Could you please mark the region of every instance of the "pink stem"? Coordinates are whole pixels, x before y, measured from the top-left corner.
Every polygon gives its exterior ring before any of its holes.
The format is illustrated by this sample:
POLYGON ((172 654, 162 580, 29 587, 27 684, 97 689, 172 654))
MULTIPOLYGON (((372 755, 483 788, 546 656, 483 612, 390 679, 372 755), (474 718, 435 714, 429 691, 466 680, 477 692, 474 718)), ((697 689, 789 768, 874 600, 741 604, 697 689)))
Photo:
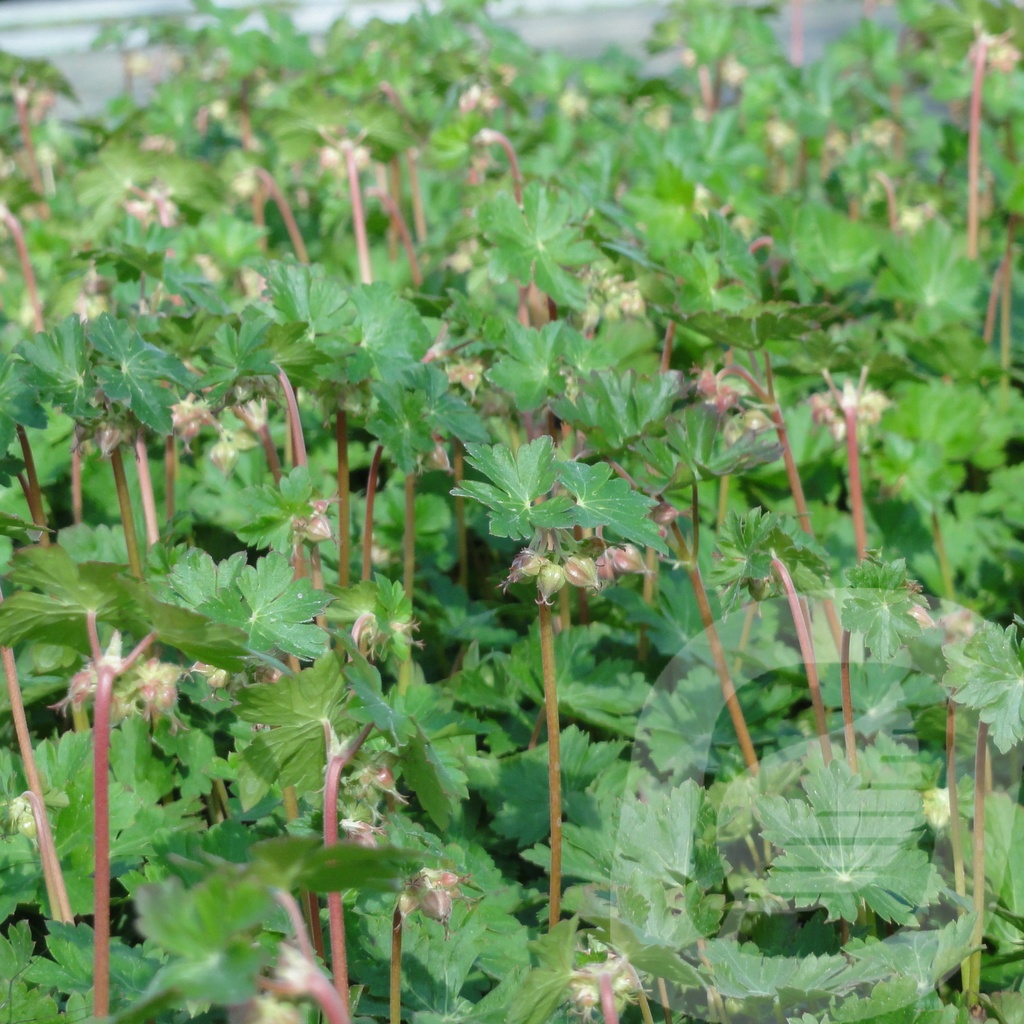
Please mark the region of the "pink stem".
POLYGON ((619 1018, 615 1005, 614 994, 612 988, 610 976, 606 973, 601 973, 599 980, 601 1006, 605 1024, 619 1024, 619 1018))
POLYGON ((361 282, 365 284, 371 284, 373 280, 372 270, 358 168, 356 164, 354 148, 347 139, 342 145, 348 175, 359 266, 361 282))
POLYGON ((508 160, 513 178, 513 189, 516 202, 521 206, 523 201, 523 181, 515 150, 510 140, 505 134, 493 129, 484 128, 477 135, 477 139, 484 145, 498 144, 503 150, 508 160))
POLYGON ((279 371, 279 379, 285 394, 293 443, 293 466, 307 466, 308 462, 305 443, 295 393, 289 379, 284 371, 279 371))
POLYGON ((135 440, 135 451, 147 541, 147 550, 153 547, 159 542, 159 527, 155 499, 148 455, 144 434, 140 431, 135 440))
POLYGON ((35 331, 40 332, 45 329, 45 324, 42 306, 38 292, 36 279, 31 264, 21 223, 11 210, 4 205, 0 203, 0 217, 11 233, 18 254, 23 276, 33 312, 35 331))
POLYGON ((771 565, 783 585, 790 608, 806 672, 823 759, 827 765, 832 759, 832 753, 813 644, 801 603, 788 569, 778 558, 773 558, 771 565))
POLYGON ((293 248, 299 261, 304 264, 309 264, 308 252, 289 203, 273 176, 264 167, 256 167, 256 173, 270 195, 274 200, 283 219, 293 248))

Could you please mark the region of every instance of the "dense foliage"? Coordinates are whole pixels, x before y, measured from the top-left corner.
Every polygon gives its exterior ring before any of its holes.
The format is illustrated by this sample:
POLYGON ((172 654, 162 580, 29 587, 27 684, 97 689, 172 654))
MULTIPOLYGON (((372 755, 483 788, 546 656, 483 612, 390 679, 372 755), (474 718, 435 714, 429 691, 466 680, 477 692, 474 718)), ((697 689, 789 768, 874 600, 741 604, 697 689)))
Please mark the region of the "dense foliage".
POLYGON ((1010 3, 900 1, 898 31, 866 19, 815 63, 796 65, 780 50, 762 10, 691 0, 668 7, 650 42, 663 74, 617 52, 590 63, 533 51, 466 1, 401 24, 338 25, 314 42, 270 10, 258 19, 198 2, 200 26, 149 24, 149 48, 122 53, 128 91, 95 120, 61 123, 49 111, 67 85, 48 64, 3 56, 0 344, 0 631, 7 688, 0 767, 7 833, 0 847, 0 1008, 5 1021, 289 1020, 544 1024, 557 1019, 962 1023, 1024 1021, 1024 811, 1020 799, 1024 666, 1015 617, 1024 577, 1017 221, 1024 212, 1023 11, 1010 3))

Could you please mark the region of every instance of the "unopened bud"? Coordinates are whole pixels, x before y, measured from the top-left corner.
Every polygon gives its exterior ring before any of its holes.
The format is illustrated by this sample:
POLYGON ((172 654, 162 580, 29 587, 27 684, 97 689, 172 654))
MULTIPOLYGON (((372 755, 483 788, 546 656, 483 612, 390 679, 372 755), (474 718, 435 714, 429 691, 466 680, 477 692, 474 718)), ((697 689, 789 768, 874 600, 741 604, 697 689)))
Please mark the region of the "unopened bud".
POLYGON ((611 550, 613 563, 616 572, 620 574, 637 573, 644 573, 646 568, 642 554, 634 544, 626 544, 611 550))
POLYGON ((537 583, 540 603, 549 604, 552 596, 563 588, 566 578, 565 573, 562 567, 550 562, 545 562, 537 576, 537 583))
POLYGON ((597 567, 594 559, 584 556, 571 556, 566 561, 563 567, 565 578, 572 586, 586 589, 599 590, 601 585, 597 567))
POLYGON ((746 431, 757 433, 770 429, 773 425, 769 416, 761 410, 757 409, 748 409, 743 414, 741 418, 742 425, 746 431))
POLYGON ((949 788, 932 788, 922 794, 924 816, 931 827, 937 831, 946 827, 949 823, 951 814, 949 788))

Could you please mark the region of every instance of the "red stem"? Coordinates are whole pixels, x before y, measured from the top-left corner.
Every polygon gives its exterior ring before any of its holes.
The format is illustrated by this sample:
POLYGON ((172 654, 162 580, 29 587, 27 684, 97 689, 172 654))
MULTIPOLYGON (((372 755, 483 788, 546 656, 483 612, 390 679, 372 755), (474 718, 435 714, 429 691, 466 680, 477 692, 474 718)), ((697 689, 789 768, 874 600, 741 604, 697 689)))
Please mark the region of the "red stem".
POLYGON ((832 753, 828 732, 827 720, 820 687, 813 642, 799 597, 787 568, 778 558, 772 558, 771 566, 782 582, 791 611, 806 672, 817 728, 820 746, 825 764, 831 763, 832 753))
POLYGON ((372 569, 373 514, 380 462, 384 446, 378 445, 374 452, 369 469, 363 537, 362 569, 361 580, 366 581, 370 580, 372 569))
POLYGON ((855 535, 858 562, 863 562, 866 556, 867 550, 866 524, 857 435, 857 410, 855 405, 843 410, 846 423, 846 438, 851 511, 855 535))
POLYGON ((308 462, 306 449, 295 392, 286 373, 282 369, 279 373, 279 379, 285 394, 292 440, 292 460, 294 466, 307 466, 308 462))
POLYGON ((610 976, 606 973, 602 973, 599 979, 601 1007, 604 1020, 604 1024, 619 1024, 619 1018, 615 1005, 615 1001, 610 976))
POLYGON ((856 734, 854 724, 850 670, 850 653, 851 631, 843 630, 841 642, 840 657, 840 668, 845 740, 847 752, 847 759, 852 772, 857 773, 858 769, 858 763, 856 749, 856 734))
POLYGON ((337 480, 339 507, 338 511, 339 585, 347 588, 350 584, 351 536, 351 505, 348 445, 347 411, 340 405, 336 413, 335 432, 336 438, 337 480))
POLYGON ((372 284, 373 278, 358 168, 356 164, 354 149, 351 142, 347 140, 342 143, 348 176, 357 248, 358 262, 361 282, 365 285, 372 284))
POLYGON ((675 321, 670 320, 666 328, 663 345, 660 366, 660 373, 666 373, 669 371, 671 364, 671 359, 676 328, 675 321))
POLYGON ((43 310, 38 291, 36 279, 30 261, 23 230, 20 221, 9 208, 0 203, 0 217, 10 232, 14 241, 33 313, 35 330, 39 332, 45 329, 43 310))
POLYGON ((310 263, 307 249, 289 203, 273 176, 264 167, 256 167, 256 173, 278 208, 286 227, 289 238, 297 258, 301 263, 306 264, 310 263))
POLYGON ((501 132, 493 129, 484 128, 477 135, 477 140, 484 145, 497 144, 502 148, 508 160, 513 178, 513 189, 516 202, 521 206, 523 201, 523 181, 515 150, 509 138, 501 132))

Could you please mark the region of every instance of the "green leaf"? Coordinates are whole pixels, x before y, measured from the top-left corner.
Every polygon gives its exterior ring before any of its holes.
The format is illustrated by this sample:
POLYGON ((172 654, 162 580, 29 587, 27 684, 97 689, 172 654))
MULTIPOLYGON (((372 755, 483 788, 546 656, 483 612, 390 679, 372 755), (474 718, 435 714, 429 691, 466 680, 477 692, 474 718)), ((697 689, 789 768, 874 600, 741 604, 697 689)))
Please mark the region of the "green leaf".
POLYGON ((664 554, 668 554, 668 549, 649 513, 656 501, 630 488, 629 482, 618 477, 612 478, 612 468, 605 463, 590 466, 576 461, 561 465, 561 480, 577 501, 571 512, 573 523, 584 528, 605 527, 626 540, 652 547, 664 554))
POLYGON ((31 342, 23 342, 18 348, 18 353, 29 366, 26 376, 27 382, 39 391, 43 400, 63 410, 66 414, 79 421, 98 415, 92 404, 96 388, 82 321, 76 316, 68 316, 51 331, 37 334, 31 342))
POLYGON ((453 811, 459 802, 469 798, 464 779, 455 774, 439 755, 420 726, 416 724, 413 734, 402 754, 402 763, 406 780, 424 809, 437 826, 443 830, 447 828, 453 811))
POLYGON ((980 718, 989 725, 993 742, 1002 753, 1006 753, 1024 737, 1024 663, 1015 623, 1003 629, 991 622, 985 622, 970 638, 944 648, 948 668, 942 680, 944 686, 950 689, 955 702, 979 711, 980 718))
POLYGON ((700 312, 687 317, 682 321, 686 328, 704 336, 716 344, 750 351, 759 350, 769 343, 777 341, 792 342, 821 329, 823 323, 835 315, 832 307, 821 305, 813 306, 809 305, 801 306, 788 303, 773 302, 756 304, 737 312, 700 312))
POLYGON ((709 575, 709 583, 721 588, 722 611, 729 611, 740 601, 740 589, 746 586, 757 599, 763 599, 777 585, 772 572, 772 559, 777 558, 785 564, 798 591, 803 592, 820 588, 827 569, 827 563, 809 537, 773 513, 765 513, 760 507, 743 516, 730 509, 719 533, 718 557, 709 575))
POLYGON ((569 982, 574 968, 576 937, 578 921, 574 918, 559 923, 546 935, 530 943, 530 948, 539 963, 526 977, 511 1010, 508 1024, 547 1024, 555 1010, 567 999, 569 982))
POLYGON ((558 304, 581 310, 586 303, 586 293, 581 282, 562 268, 581 266, 595 261, 600 254, 591 243, 582 238, 578 230, 570 226, 574 218, 574 211, 568 201, 538 183, 532 183, 524 190, 522 210, 510 195, 502 193, 480 207, 478 217, 484 234, 494 247, 491 254, 491 272, 499 282, 511 277, 524 287, 532 281, 558 304))
POLYGON ((491 533, 496 536, 529 539, 537 528, 570 528, 575 522, 570 513, 571 504, 567 498, 559 496, 534 505, 534 501, 550 491, 558 478, 551 437, 544 435, 527 444, 521 445, 514 456, 505 444, 487 446, 476 444, 467 444, 467 461, 491 480, 491 484, 468 480, 450 493, 479 501, 489 509, 491 533))
POLYGON ((846 579, 851 590, 842 604, 841 618, 844 629, 863 634, 866 644, 876 659, 885 662, 891 661, 905 644, 922 633, 922 625, 913 613, 921 608, 914 589, 907 576, 905 560, 899 559, 888 563, 869 561, 846 570, 846 579))
POLYGON ((560 393, 565 387, 565 375, 582 364, 586 355, 586 343, 582 336, 563 320, 555 320, 536 330, 509 319, 505 326, 507 337, 503 344, 503 353, 486 373, 488 380, 511 395, 517 409, 525 411, 539 408, 551 397, 560 393))
POLYGON ((104 313, 89 324, 87 332, 89 340, 97 350, 113 362, 113 366, 102 363, 95 368, 96 379, 104 393, 112 402, 124 404, 143 423, 159 435, 169 435, 172 429, 171 408, 180 397, 174 391, 162 386, 165 382, 187 387, 194 386, 195 378, 178 360, 144 341, 136 329, 126 321, 117 320, 104 313))
POLYGON ((803 783, 808 799, 795 801, 766 795, 757 802, 765 838, 783 849, 772 864, 768 882, 769 892, 793 899, 799 908, 821 904, 832 919, 855 920, 862 901, 885 920, 904 924, 933 899, 934 868, 916 842, 923 823, 921 798, 915 790, 890 784, 878 789, 867 789, 843 761, 833 761, 826 767, 816 759, 803 783))

